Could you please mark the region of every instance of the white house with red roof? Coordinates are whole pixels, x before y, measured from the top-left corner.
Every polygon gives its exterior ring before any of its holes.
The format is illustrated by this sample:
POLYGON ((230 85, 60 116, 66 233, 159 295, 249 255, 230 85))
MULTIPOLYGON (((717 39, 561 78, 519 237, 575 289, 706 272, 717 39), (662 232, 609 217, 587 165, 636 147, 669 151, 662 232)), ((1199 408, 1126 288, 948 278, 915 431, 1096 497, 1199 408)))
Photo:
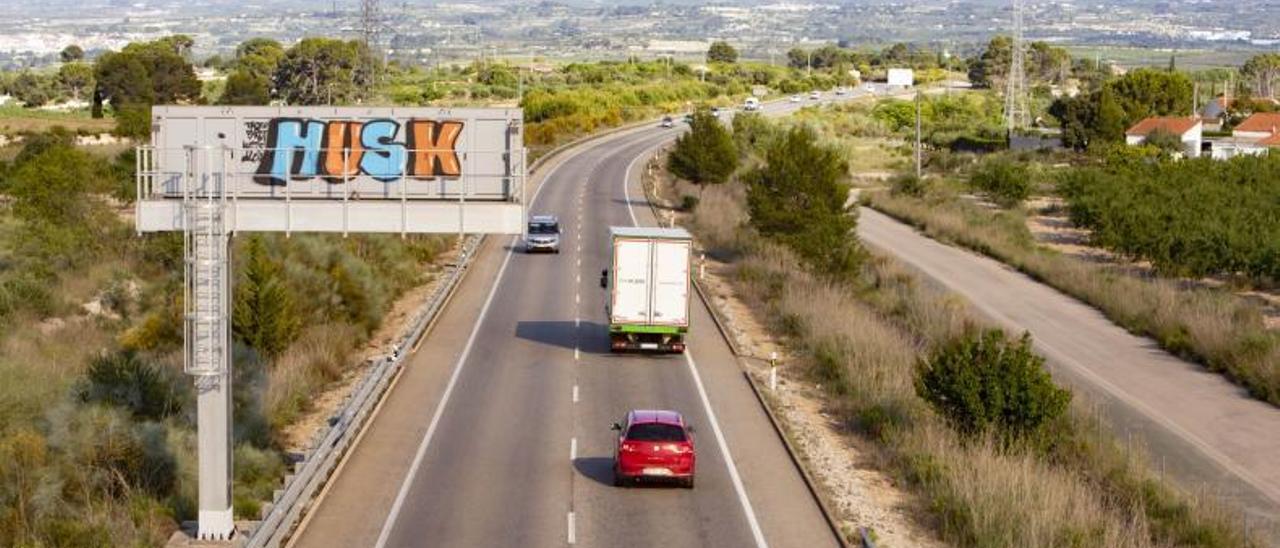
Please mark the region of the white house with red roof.
POLYGON ((1230 138, 1217 140, 1213 143, 1212 156, 1216 159, 1226 159, 1240 155, 1263 155, 1280 148, 1280 113, 1255 113, 1243 121, 1234 128, 1230 138))
POLYGON ((1160 132, 1171 134, 1179 138, 1183 146, 1181 152, 1186 157, 1196 157, 1200 156, 1203 140, 1203 124, 1199 117, 1150 117, 1141 121, 1126 131, 1126 143, 1130 145, 1137 145, 1144 144, 1151 135, 1160 132))

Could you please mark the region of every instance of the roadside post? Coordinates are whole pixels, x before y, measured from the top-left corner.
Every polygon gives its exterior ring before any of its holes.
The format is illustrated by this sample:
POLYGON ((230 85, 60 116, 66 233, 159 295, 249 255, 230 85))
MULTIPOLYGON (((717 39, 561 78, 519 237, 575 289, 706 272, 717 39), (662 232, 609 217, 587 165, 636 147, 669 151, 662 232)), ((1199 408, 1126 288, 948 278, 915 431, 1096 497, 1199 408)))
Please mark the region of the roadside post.
POLYGON ((775 351, 770 353, 770 376, 769 381, 770 391, 776 391, 777 385, 777 353, 775 351))

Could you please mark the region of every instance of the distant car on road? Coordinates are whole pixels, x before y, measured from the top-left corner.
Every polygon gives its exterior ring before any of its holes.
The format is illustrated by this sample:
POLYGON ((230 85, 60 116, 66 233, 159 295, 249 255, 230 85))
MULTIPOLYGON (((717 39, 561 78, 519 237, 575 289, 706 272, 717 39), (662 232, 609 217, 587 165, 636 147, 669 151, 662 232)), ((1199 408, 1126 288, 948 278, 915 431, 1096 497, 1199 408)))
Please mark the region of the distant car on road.
POLYGON ((816 90, 815 90, 810 93, 809 98, 812 100, 819 100, 821 97, 821 92, 816 90))
POLYGON ((759 109, 761 105, 759 99, 755 97, 749 97, 744 101, 743 108, 744 111, 755 111, 759 109))
POLYGON ((683 122, 687 124, 691 124, 693 120, 693 113, 688 113, 690 114, 686 114, 683 118, 683 122))
POLYGON ((712 115, 718 117, 725 113, 726 113, 726 109, 722 107, 717 106, 713 106, 710 111, 712 115))
POLYGON ((835 94, 838 95, 844 95, 847 93, 847 89, 845 87, 841 86, 842 87, 837 87, 835 90, 835 94))
POLYGON ((795 103, 802 102, 802 98, 801 95, 797 94, 789 97, 790 102, 795 103))
POLYGON ((628 412, 623 422, 613 424, 612 429, 619 432, 615 451, 614 486, 625 486, 642 480, 674 481, 686 488, 694 487, 696 453, 691 434, 693 430, 678 412, 665 410, 635 410, 628 412))
POLYGON ((660 125, 664 128, 670 128, 674 127, 674 120, 672 116, 668 115, 663 117, 660 125))
POLYGON ((524 239, 526 252, 544 251, 558 254, 560 250, 560 227, 557 217, 552 215, 535 215, 530 217, 524 239))

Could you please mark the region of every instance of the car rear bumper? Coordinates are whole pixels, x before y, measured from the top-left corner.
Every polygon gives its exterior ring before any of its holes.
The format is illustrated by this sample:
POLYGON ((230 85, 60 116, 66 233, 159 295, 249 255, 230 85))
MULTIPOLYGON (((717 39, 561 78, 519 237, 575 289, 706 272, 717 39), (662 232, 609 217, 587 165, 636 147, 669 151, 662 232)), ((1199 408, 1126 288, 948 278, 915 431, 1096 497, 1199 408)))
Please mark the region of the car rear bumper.
POLYGON ((625 459, 616 464, 615 473, 624 478, 681 479, 693 477, 695 472, 695 467, 692 460, 684 463, 677 462, 665 463, 633 463, 625 459), (659 470, 664 472, 654 473, 659 470))
POLYGON ((542 243, 526 242, 525 245, 527 251, 546 251, 551 252, 559 250, 559 243, 542 243))

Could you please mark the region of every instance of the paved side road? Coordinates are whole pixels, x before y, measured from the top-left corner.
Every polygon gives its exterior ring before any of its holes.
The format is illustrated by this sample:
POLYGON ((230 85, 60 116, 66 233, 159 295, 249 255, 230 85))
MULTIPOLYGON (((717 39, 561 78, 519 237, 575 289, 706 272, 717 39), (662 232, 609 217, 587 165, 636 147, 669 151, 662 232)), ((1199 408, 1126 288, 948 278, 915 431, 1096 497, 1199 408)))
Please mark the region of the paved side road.
POLYGON ((1095 309, 1034 280, 994 260, 931 240, 909 226, 868 208, 861 208, 858 234, 866 244, 890 254, 968 300, 979 312, 1012 330, 1031 332, 1038 350, 1046 356, 1056 376, 1085 391, 1103 406, 1122 437, 1127 431, 1145 443, 1158 468, 1162 464, 1187 487, 1222 496, 1245 507, 1256 526, 1280 516, 1280 409, 1259 401, 1216 374, 1164 352, 1150 339, 1134 336, 1113 323, 1095 309))

